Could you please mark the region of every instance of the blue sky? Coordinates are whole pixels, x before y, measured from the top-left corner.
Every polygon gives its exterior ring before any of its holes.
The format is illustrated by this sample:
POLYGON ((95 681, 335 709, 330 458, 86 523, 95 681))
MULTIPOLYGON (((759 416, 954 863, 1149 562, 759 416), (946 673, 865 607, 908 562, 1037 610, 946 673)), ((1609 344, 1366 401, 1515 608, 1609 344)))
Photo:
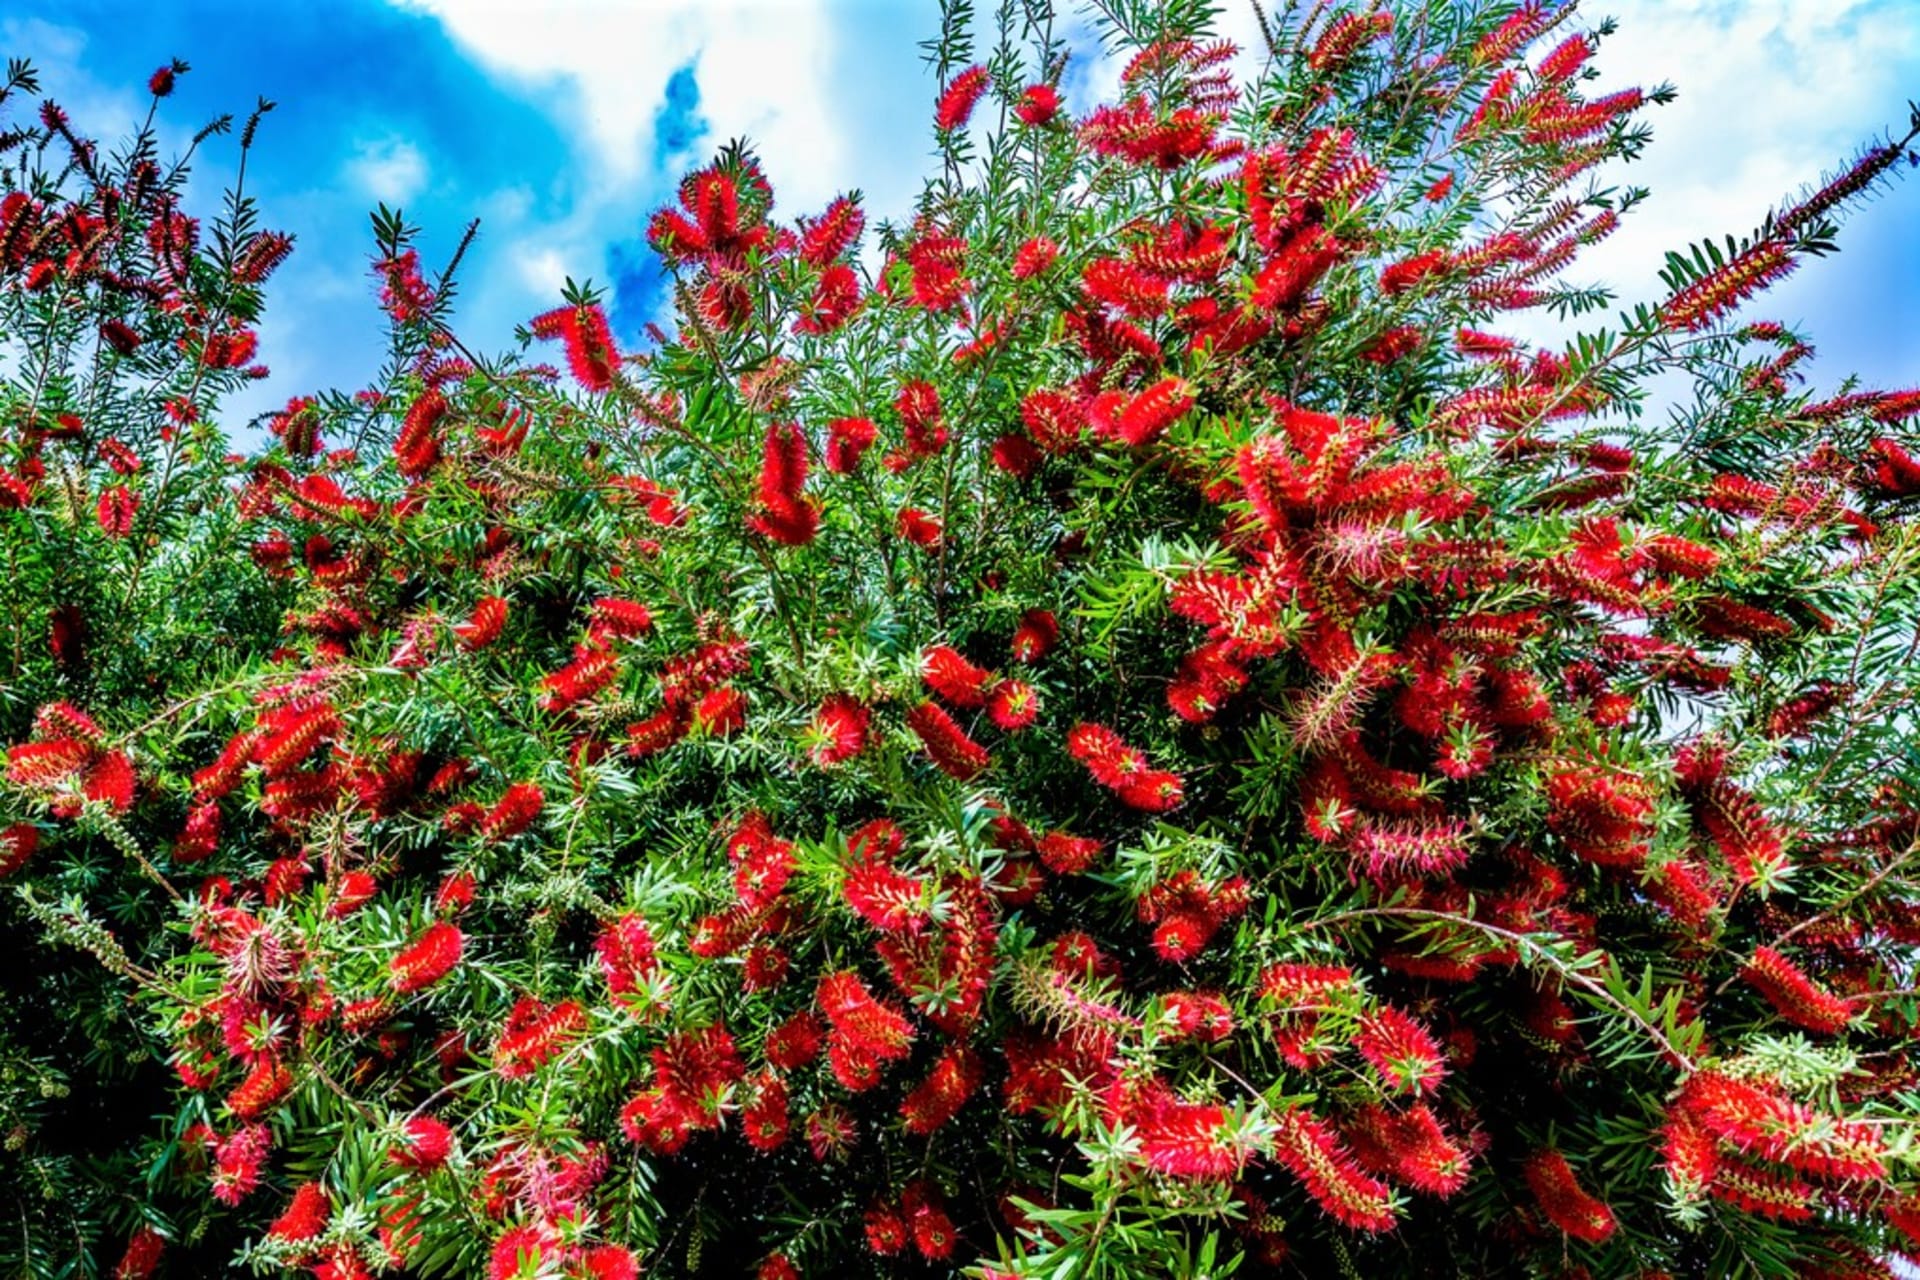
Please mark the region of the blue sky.
MULTIPOLYGON (((860 188, 877 217, 904 213, 929 163, 932 83, 917 46, 938 24, 935 0, 307 0, 263 6, 225 0, 11 0, 0 22, 0 54, 31 57, 83 130, 111 138, 143 113, 145 76, 174 55, 193 64, 163 116, 176 145, 218 112, 244 116, 260 94, 274 99, 248 179, 269 223, 296 234, 300 245, 272 291, 262 353, 275 375, 235 409, 260 410, 322 385, 358 386, 378 365, 378 327, 366 265, 368 209, 378 200, 403 207, 430 265, 442 261, 471 217, 483 225, 464 272, 460 330, 481 351, 504 347, 515 323, 553 304, 566 275, 614 285, 616 331, 631 338, 657 301, 659 276, 642 238, 648 212, 670 198, 678 176, 734 135, 759 143, 784 216, 816 211, 841 190, 860 188)), ((1614 284, 1628 298, 1652 296, 1662 251, 1692 237, 1747 231, 1776 200, 1906 115, 1905 99, 1920 96, 1920 0, 1585 0, 1583 20, 1621 19, 1598 61, 1607 86, 1674 81, 1681 99, 1650 114, 1658 137, 1647 160, 1619 176, 1653 188, 1655 197, 1577 273, 1614 284)), ((1910 179, 1865 208, 1844 232, 1840 257, 1803 268, 1761 311, 1812 328, 1824 381, 1856 370, 1875 383, 1912 385, 1920 373, 1920 183, 1910 179)), ((201 207, 232 178, 233 144, 216 140, 196 172, 201 207)), ((1229 32, 1250 39, 1245 4, 1226 5, 1229 32)), ((1077 80, 1092 93, 1111 73, 1095 66, 1077 80)))

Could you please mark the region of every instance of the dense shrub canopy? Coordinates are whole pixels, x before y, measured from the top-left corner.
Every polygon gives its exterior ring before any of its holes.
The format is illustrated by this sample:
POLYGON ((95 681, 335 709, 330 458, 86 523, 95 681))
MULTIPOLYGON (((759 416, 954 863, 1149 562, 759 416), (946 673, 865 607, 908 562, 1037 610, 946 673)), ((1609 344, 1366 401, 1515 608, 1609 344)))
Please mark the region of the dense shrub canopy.
POLYGON ((80 139, 19 65, 0 108, 0 478, 4 1003, 0 1011, 0 1266, 10 1274, 206 1275, 227 1266, 353 1276, 1078 1275, 1872 1276, 1920 1239, 1913 1063, 1920 597, 1920 392, 1804 388, 1798 334, 1728 317, 1766 284, 1831 247, 1835 218, 1902 160, 1908 140, 1876 146, 1748 236, 1670 259, 1667 296, 1628 307, 1562 277, 1638 200, 1594 175, 1644 145, 1650 93, 1591 84, 1592 31, 1566 6, 1437 0, 1384 7, 1286 6, 1249 65, 1209 38, 1205 3, 1108 0, 1100 20, 1125 65, 1116 102, 1070 119, 1050 8, 1028 0, 982 31, 956 2, 933 49, 942 168, 905 225, 870 225, 856 196, 791 215, 742 144, 691 176, 648 231, 675 279, 676 331, 613 335, 590 286, 530 322, 516 353, 475 354, 452 329, 453 269, 425 271, 398 214, 377 215, 374 275, 393 355, 375 387, 290 401, 255 454, 233 456, 218 405, 253 368, 262 285, 289 248, 239 190, 204 224, 180 205, 184 169, 141 132, 117 151, 80 139), (1539 311, 1589 324, 1563 349, 1522 341, 1539 311), (1647 412, 1647 381, 1680 372, 1693 386, 1672 411, 1647 412))

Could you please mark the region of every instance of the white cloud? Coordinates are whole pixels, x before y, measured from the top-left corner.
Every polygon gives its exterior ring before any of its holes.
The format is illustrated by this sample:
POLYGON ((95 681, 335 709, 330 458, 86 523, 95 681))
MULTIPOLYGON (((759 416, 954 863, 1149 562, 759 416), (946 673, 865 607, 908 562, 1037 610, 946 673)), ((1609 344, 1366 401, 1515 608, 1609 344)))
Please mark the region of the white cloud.
POLYGON ((449 34, 486 67, 536 90, 557 88, 564 119, 593 168, 600 193, 623 190, 651 176, 655 122, 671 73, 690 62, 696 66, 701 112, 714 139, 746 136, 756 143, 781 204, 793 212, 817 209, 836 192, 835 179, 846 172, 848 123, 833 118, 828 102, 836 31, 827 0, 550 0, 534 16, 517 0, 396 0, 438 17, 449 34))
POLYGON ((359 142, 354 156, 346 165, 347 176, 367 195, 390 206, 401 206, 425 189, 429 178, 429 164, 417 146, 400 139, 386 138, 359 142))
POLYGON ((1678 87, 1677 101, 1644 113, 1656 134, 1642 161, 1615 171, 1616 179, 1650 188, 1652 196, 1612 239, 1583 259, 1582 269, 1631 290, 1655 290, 1663 253, 1680 238, 1747 234, 1773 206, 1850 160, 1855 149, 1905 117, 1904 95, 1920 58, 1920 33, 1904 0, 1877 4, 1848 0, 1612 0, 1584 15, 1617 14, 1620 29, 1604 42, 1595 61, 1606 87, 1668 80, 1678 87))

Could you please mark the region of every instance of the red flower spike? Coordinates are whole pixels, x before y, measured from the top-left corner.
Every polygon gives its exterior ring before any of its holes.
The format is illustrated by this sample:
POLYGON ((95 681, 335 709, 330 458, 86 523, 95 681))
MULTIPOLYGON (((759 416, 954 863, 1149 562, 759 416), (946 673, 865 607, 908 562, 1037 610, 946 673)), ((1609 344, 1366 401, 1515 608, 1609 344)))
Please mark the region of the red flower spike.
POLYGON ((570 1001, 549 1007, 530 997, 521 999, 509 1014, 493 1050, 494 1071, 506 1079, 520 1078, 531 1074, 561 1052, 586 1026, 585 1014, 580 1006, 570 1001))
POLYGON ((1061 97, 1053 85, 1037 84, 1028 87, 1023 91, 1014 110, 1016 117, 1029 126, 1043 127, 1051 123, 1059 111, 1061 97))
POLYGON ((121 1257, 112 1274, 112 1280, 151 1280, 165 1253, 165 1238, 151 1227, 142 1225, 133 1232, 121 1257))
POLYGON ((4 879, 20 870, 32 857, 37 849, 39 841, 38 829, 30 823, 18 822, 0 830, 0 879, 4 879))
POLYGON ((768 427, 758 494, 760 509, 748 517, 749 527, 773 541, 790 546, 800 546, 811 542, 818 532, 819 508, 800 493, 808 474, 807 442, 796 423, 776 423, 768 427))
POLYGON ((1564 1155, 1555 1150, 1545 1149, 1528 1158, 1523 1170, 1526 1181, 1542 1211, 1554 1225, 1571 1236, 1596 1245, 1610 1238, 1618 1226, 1613 1212, 1605 1203, 1589 1194, 1580 1184, 1564 1155))
POLYGON ((866 1211, 864 1218, 865 1234, 869 1249, 877 1256, 890 1257, 899 1254, 906 1246, 909 1238, 907 1224, 896 1208, 882 1204, 875 1204, 866 1211))
POLYGON ((391 1156, 395 1163, 417 1172, 427 1172, 441 1167, 452 1152, 454 1133, 446 1124, 431 1116, 416 1116, 407 1120, 402 1127, 402 1141, 392 1149, 391 1156))
POLYGON ((1280 1114, 1275 1139, 1274 1158, 1298 1178, 1321 1209, 1343 1225, 1358 1230, 1376 1232, 1391 1230, 1397 1217, 1389 1186, 1367 1175, 1330 1125, 1309 1112, 1297 1109, 1280 1114))
POLYGON ((865 226, 865 213, 854 198, 843 196, 834 200, 819 218, 806 225, 799 248, 800 259, 809 265, 823 269, 838 260, 857 240, 865 226))
POLYGON ((965 127, 977 103, 990 85, 990 76, 985 66, 975 65, 960 72, 951 80, 936 104, 935 127, 942 132, 951 132, 965 127))
POLYGON ((1856 1007, 1852 1001, 1832 994, 1814 983, 1801 969, 1772 947, 1760 946, 1742 970, 1742 976, 1763 995, 1782 1017, 1798 1026, 1820 1034, 1833 1035, 1842 1031, 1855 1015, 1856 1007))
POLYGON ((868 743, 871 714, 863 704, 846 694, 834 694, 825 699, 816 713, 808 732, 808 754, 815 764, 825 767, 841 764, 860 754, 868 743))
POLYGON ((942 771, 962 782, 970 781, 990 765, 991 758, 986 750, 970 738, 948 713, 933 702, 925 702, 912 709, 907 716, 907 725, 919 739, 928 758, 942 771))
POLYGON ((563 307, 536 317, 527 326, 535 337, 545 339, 558 338, 564 342, 569 368, 582 387, 591 392, 602 393, 611 389, 621 358, 615 346, 604 314, 597 304, 563 307))
POLYGON ((1354 1045, 1390 1091, 1418 1095, 1432 1093, 1446 1074, 1446 1063, 1438 1044, 1427 1029, 1404 1012, 1391 1006, 1384 1006, 1375 1012, 1362 1017, 1354 1037, 1354 1045))
POLYGON ((1010 275, 1016 280, 1025 281, 1044 273, 1057 257, 1059 250, 1057 244, 1046 237, 1036 237, 1025 242, 1016 250, 1010 275))
POLYGON ((397 993, 405 994, 425 989, 440 981, 459 963, 463 953, 464 937, 456 926, 443 921, 432 924, 412 943, 390 961, 390 984, 397 993))
POLYGON ((1010 642, 1010 651, 1015 660, 1029 665, 1038 662, 1048 654, 1059 640, 1059 625, 1053 613, 1042 609, 1033 609, 1025 613, 1010 642))
POLYGON ((491 809, 487 810, 478 825, 478 836, 484 844, 497 844, 524 832, 537 820, 544 805, 544 794, 541 788, 531 783, 518 783, 509 787, 491 809))
POLYGON ((951 646, 937 645, 923 651, 920 668, 923 680, 934 693, 955 706, 973 708, 983 706, 995 680, 993 674, 970 663, 951 646))
POLYGON ((837 1039, 853 1045, 883 1061, 890 1061, 906 1055, 914 1032, 903 1015, 876 1000, 858 975, 850 971, 839 971, 822 978, 818 991, 819 1004, 837 1039))
POLYGON ((954 1045, 942 1054, 925 1080, 908 1093, 901 1106, 906 1132, 923 1136, 933 1133, 950 1121, 979 1086, 984 1071, 977 1053, 965 1045, 954 1045))
POLYGON ((862 456, 877 440, 877 427, 869 418, 840 418, 829 422, 825 459, 827 471, 837 474, 851 473, 857 467, 862 456))
POLYGON ((266 1158, 272 1147, 271 1130, 264 1124, 247 1124, 213 1147, 214 1166, 212 1192, 215 1199, 229 1206, 236 1205, 258 1186, 266 1158))

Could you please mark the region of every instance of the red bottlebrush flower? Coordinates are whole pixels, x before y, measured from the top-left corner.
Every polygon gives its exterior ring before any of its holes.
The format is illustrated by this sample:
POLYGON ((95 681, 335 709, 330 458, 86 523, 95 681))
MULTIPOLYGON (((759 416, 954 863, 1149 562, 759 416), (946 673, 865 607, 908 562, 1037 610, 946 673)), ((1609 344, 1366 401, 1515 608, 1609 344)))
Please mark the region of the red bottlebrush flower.
POLYGON ((1361 349, 1360 354, 1362 358, 1379 365, 1391 364, 1418 351, 1424 343, 1424 334, 1415 326, 1399 326, 1382 332, 1361 349))
POLYGON ((978 1055, 965 1044, 957 1044, 947 1049, 936 1062, 927 1078, 907 1094, 900 1108, 906 1131, 918 1135, 928 1135, 942 1127, 956 1115, 981 1082, 983 1069, 978 1055))
POLYGON ((711 737, 727 737, 741 730, 745 724, 747 705, 747 696, 731 685, 707 691, 694 706, 691 716, 692 727, 711 737))
POLYGON ((1013 279, 1023 281, 1044 273, 1057 258, 1059 251, 1058 245, 1049 238, 1043 236, 1030 239, 1022 243, 1016 251, 1011 269, 1013 279))
POLYGON ((1379 283, 1382 292, 1390 296, 1406 292, 1432 276, 1446 270, 1449 262, 1448 255, 1443 250, 1429 250, 1395 262, 1382 270, 1379 283))
MULTIPOLYGON (((1811 1218, 1819 1198, 1814 1187, 1800 1179, 1784 1175, 1775 1170, 1759 1167, 1736 1157, 1723 1157, 1719 1162, 1714 1178, 1705 1188, 1708 1194, 1748 1213, 1783 1221, 1804 1221, 1811 1218)), ((1845 1275, 1850 1278, 1871 1275, 1882 1270, 1877 1266, 1873 1272, 1849 1271, 1840 1273, 1823 1270, 1815 1274, 1826 1276, 1845 1275)))
POLYGON ((428 927, 419 937, 390 961, 390 984, 396 992, 404 994, 421 990, 433 985, 448 974, 461 958, 465 938, 457 927, 447 922, 436 922, 428 927))
POLYGON ((875 1204, 866 1211, 864 1218, 864 1228, 869 1249, 877 1256, 890 1257, 898 1254, 906 1247, 909 1236, 906 1222, 897 1209, 884 1204, 875 1204))
POLYGON ((165 1238, 152 1228, 144 1225, 134 1231, 113 1273, 113 1280, 150 1280, 163 1257, 165 1250, 165 1238))
POLYGON ((77 605, 56 605, 49 613, 48 646, 54 661, 63 667, 72 668, 80 664, 85 653, 88 628, 85 614, 77 605))
POLYGON ((810 1012, 802 1010, 774 1029, 767 1037, 765 1051, 768 1062, 773 1066, 782 1070, 793 1071, 805 1067, 817 1057, 824 1039, 825 1031, 818 1019, 810 1012))
POLYGON ((226 1205, 236 1205, 258 1186, 266 1158, 272 1147, 271 1130, 265 1124, 246 1124, 216 1145, 213 1152, 214 1167, 212 1193, 215 1199, 226 1205))
POLYGON ((1702 1071, 1690 1076, 1677 1101, 1677 1107, 1716 1138, 1739 1151, 1788 1165, 1801 1172, 1834 1179, 1867 1181, 1886 1177, 1887 1147, 1876 1128, 1820 1112, 1758 1082, 1737 1080, 1714 1071, 1702 1071))
POLYGON ((1045 83, 1028 86, 1022 93, 1014 110, 1014 115, 1024 123, 1034 127, 1043 127, 1052 122, 1060 109, 1060 97, 1056 87, 1045 83))
POLYGON ((550 1007, 531 997, 521 998, 510 1012, 492 1052, 496 1074, 509 1079, 527 1076, 558 1054, 586 1025, 585 1013, 578 1004, 569 1001, 550 1007))
POLYGON ((990 76, 985 66, 973 65, 958 73, 950 82, 936 103, 935 127, 942 132, 951 132, 965 127, 975 107, 990 85, 990 76))
POLYGON ((333 918, 344 918, 363 906, 378 893, 378 881, 371 873, 364 870, 348 871, 340 877, 333 899, 328 908, 328 915, 333 918))
POLYGON ((1660 317, 1665 329, 1697 331, 1715 322, 1752 296, 1792 271, 1797 264, 1789 245, 1776 238, 1758 241, 1700 279, 1676 291, 1661 308, 1660 317))
POLYGON ((1034 441, 1047 452, 1057 454, 1065 453, 1077 447, 1087 424, 1087 417, 1078 399, 1065 392, 1043 388, 1031 392, 1023 399, 1021 407, 1022 419, 1034 441))
POLYGON ((1647 784, 1639 776, 1594 766, 1585 766, 1551 775, 1546 782, 1548 804, 1547 825, 1579 856, 1602 866, 1636 867, 1647 857, 1655 807, 1647 784))
POLYGON ((991 460, 995 466, 1021 480, 1027 479, 1039 466, 1042 457, 1033 442, 1023 435, 1011 433, 995 439, 991 452, 991 460))
POLYGON ((1397 1008, 1385 1006, 1361 1018, 1353 1043, 1390 1090, 1418 1095, 1433 1092, 1446 1073, 1445 1059, 1431 1034, 1418 1022, 1397 1008))
POLYGON ((769 1071, 748 1080, 749 1100, 742 1109, 742 1128, 749 1145, 762 1152, 774 1150, 784 1144, 790 1129, 788 1089, 785 1083, 776 1073, 769 1071))
POLYGON ((535 337, 545 339, 559 338, 564 342, 570 371, 584 389, 596 393, 610 390, 621 358, 615 346, 604 314, 597 304, 559 308, 534 318, 528 326, 535 337))
POLYGON ((254 1120, 278 1104, 292 1088, 293 1078, 288 1068, 268 1058, 262 1058, 225 1100, 228 1109, 243 1120, 254 1120))
POLYGON ((973 665, 949 645, 935 645, 923 651, 920 668, 923 680, 932 691, 953 705, 968 708, 983 707, 995 681, 993 673, 973 665))
POLYGON ((174 88, 178 68, 173 64, 167 64, 153 72, 147 83, 149 93, 156 98, 169 96, 174 88))
POLYGON ((801 1280, 801 1274, 796 1265, 785 1254, 774 1253, 762 1260, 755 1272, 754 1280, 801 1280))
POLYGON ((818 219, 806 224, 800 243, 799 254, 801 260, 811 266, 822 269, 838 260, 856 241, 864 228, 865 214, 855 199, 843 196, 834 200, 818 219))
POLYGON ((1875 485, 1882 495, 1892 498, 1920 497, 1920 462, 1893 440, 1881 436, 1871 441, 1870 448, 1875 457, 1873 476, 1875 485))
POLYGON ((916 1250, 928 1261, 944 1260, 952 1254, 956 1238, 953 1226, 939 1197, 928 1182, 923 1179, 909 1183, 902 1193, 902 1204, 916 1250))
POLYGON ((438 426, 450 408, 445 397, 439 390, 429 389, 417 399, 407 411, 393 445, 393 453, 399 470, 408 478, 418 478, 427 474, 438 461, 440 454, 438 426))
POLYGON ((690 715, 671 705, 644 721, 628 725, 628 753, 635 758, 644 758, 669 748, 684 738, 690 728, 690 715))
POLYGON ((1838 1034, 1857 1012, 1852 1001, 1832 994, 1816 984, 1796 965, 1771 946, 1757 947, 1741 975, 1761 993, 1783 1018, 1808 1030, 1827 1035, 1838 1034))
POLYGON ((749 992, 772 990, 782 985, 787 977, 791 961, 786 951, 769 943, 760 943, 749 947, 744 958, 742 988, 749 992))
POLYGON ((436 295, 423 279, 416 250, 408 249, 396 256, 384 259, 374 265, 382 283, 380 298, 381 306, 397 324, 417 323, 429 314, 436 300, 436 295))
POLYGON ((105 490, 98 501, 96 513, 99 526, 110 538, 124 539, 131 531, 132 523, 140 505, 140 498, 123 485, 116 485, 105 490))
POLYGON ((908 931, 919 932, 926 923, 927 907, 924 883, 896 869, 883 857, 869 852, 848 870, 842 890, 843 899, 855 913, 874 927, 885 932, 908 931))
POLYGON ((834 333, 857 313, 861 304, 859 277, 850 265, 836 263, 825 268, 821 273, 805 311, 794 323, 793 329, 796 334, 823 335, 834 333))
POLYGON ((1092 302, 1112 307, 1125 314, 1140 319, 1148 319, 1163 314, 1168 306, 1170 281, 1125 259, 1104 258, 1094 260, 1083 271, 1082 288, 1092 302))
POLYGON ((939 547, 943 534, 943 526, 939 519, 916 508, 906 507, 899 512, 896 524, 898 535, 905 540, 924 549, 934 550, 939 547))
POLYGON ((585 1250, 579 1257, 579 1280, 638 1280, 640 1273, 638 1263, 629 1250, 619 1245, 603 1244, 585 1250))
POLYGON ((606 689, 620 673, 618 659, 607 649, 591 646, 581 646, 576 649, 574 659, 565 667, 544 677, 539 684, 543 692, 538 702, 543 710, 555 713, 563 712, 606 689))
POLYGON ((201 362, 205 367, 213 369, 238 369, 249 364, 257 353, 259 336, 251 329, 241 329, 232 333, 213 334, 207 337, 202 347, 201 362))
POLYGON ((527 830, 538 818, 544 803, 544 793, 538 785, 530 783, 516 783, 509 787, 491 809, 487 811, 479 823, 478 834, 483 843, 492 844, 507 840, 527 830))
POLYGON ((1471 1169, 1467 1151, 1451 1139, 1425 1103, 1420 1103, 1397 1115, 1376 1104, 1365 1105, 1343 1122, 1342 1129, 1355 1149, 1355 1154, 1370 1171, 1390 1176, 1424 1193, 1446 1199, 1465 1185, 1471 1169))
POLYGON ((836 419, 828 423, 828 436, 825 453, 825 464, 828 471, 837 474, 845 474, 853 471, 866 451, 877 441, 877 426, 868 418, 852 417, 836 419))
POLYGON ((490 1256, 488 1280, 517 1280, 549 1269, 542 1264, 557 1257, 560 1248, 548 1232, 535 1225, 526 1225, 509 1229, 495 1243, 490 1256))
POLYGON ((1067 743, 1069 754, 1085 765, 1101 785, 1116 788, 1128 785, 1148 769, 1144 754, 1128 746, 1112 729, 1082 722, 1069 732, 1067 743))
POLYGON ((640 602, 614 597, 603 597, 594 603, 591 629, 600 636, 618 639, 632 639, 647 633, 653 627, 653 617, 648 607, 640 602))
POLYGON ((1059 637, 1059 625, 1053 613, 1042 609, 1033 609, 1023 614, 1021 622, 1014 632, 1010 644, 1011 653, 1015 660, 1027 664, 1037 663, 1054 647, 1059 637))
POLYGON ((1168 812, 1179 807, 1184 801, 1184 781, 1178 774, 1162 770, 1150 770, 1140 775, 1127 785, 1116 790, 1116 794, 1125 805, 1148 812, 1168 812))
POLYGON ((1225 1040, 1235 1028, 1231 1007, 1218 995, 1211 992, 1170 992, 1161 997, 1162 1008, 1170 1023, 1169 1037, 1175 1039, 1191 1039, 1212 1042, 1225 1040))
POLYGON ((791 842, 774 836, 763 813, 750 812, 728 840, 727 855, 734 867, 733 886, 741 905, 750 911, 756 911, 770 904, 782 891, 795 866, 794 848, 791 842))
POLYGON ((1592 55, 1593 47, 1584 34, 1577 34, 1566 39, 1541 61, 1536 71, 1537 79, 1551 83, 1562 83, 1572 78, 1592 55))
POLYGON ((832 1028, 834 1037, 883 1061, 891 1061, 906 1055, 914 1033, 911 1025, 902 1014, 875 999, 858 974, 842 970, 821 978, 817 994, 820 1007, 832 1028))
POLYGON ((1008 732, 1017 732, 1031 725, 1039 713, 1040 705, 1038 694, 1031 685, 1019 680, 1000 680, 994 686, 988 700, 988 715, 1001 730, 1008 732))
POLYGON ((946 447, 950 435, 942 420, 942 411, 938 391, 925 380, 913 380, 904 384, 895 401, 895 408, 902 422, 908 461, 914 461, 936 454, 946 447))
POLYGON ((414 1116, 403 1123, 401 1141, 390 1151, 393 1161, 403 1167, 418 1172, 426 1172, 440 1168, 447 1160, 453 1148, 453 1131, 445 1123, 431 1116, 414 1116))
POLYGON ((1071 835, 1063 831, 1053 831, 1038 840, 1036 851, 1042 863, 1057 876, 1078 874, 1088 869, 1104 849, 1099 839, 1071 835))
POLYGON ((1329 24, 1308 54, 1308 66, 1316 72, 1323 72, 1342 67, 1363 46, 1390 33, 1393 19, 1390 11, 1366 14, 1345 13, 1329 24))
POLYGON ((38 829, 30 823, 18 822, 0 830, 0 880, 10 876, 19 871, 31 858, 37 849, 39 840, 38 829))
POLYGON ((797 424, 776 422, 769 425, 765 442, 763 463, 758 493, 761 510, 749 517, 748 527, 783 545, 804 545, 812 540, 818 529, 818 508, 800 494, 809 472, 806 441, 797 424))
POLYGON ((1545 1149, 1530 1156, 1524 1167, 1524 1177, 1542 1211, 1561 1230, 1578 1239, 1597 1244, 1606 1241, 1616 1230, 1617 1224, 1611 1208, 1584 1190, 1563 1154, 1554 1149, 1545 1149))
POLYGON ((1298 1178, 1321 1209, 1338 1222, 1353 1229, 1374 1232, 1390 1230, 1396 1220, 1389 1186, 1363 1173, 1354 1156, 1328 1124, 1305 1110, 1295 1109, 1280 1114, 1275 1139, 1274 1158, 1298 1178))
POLYGON ((920 740, 927 755, 939 769, 960 781, 970 781, 989 766, 991 758, 985 748, 974 742, 946 711, 934 703, 926 701, 907 713, 907 724, 920 740))
POLYGON ((331 1203, 320 1183, 310 1182, 297 1187, 284 1213, 268 1227, 267 1235, 275 1240, 292 1243, 299 1243, 314 1239, 324 1231, 331 1214, 331 1203))
POLYGON ((1141 447, 1154 441, 1173 423, 1185 415, 1198 402, 1187 380, 1170 376, 1138 394, 1104 405, 1105 397, 1096 398, 1088 417, 1096 433, 1132 447, 1141 447))
POLYGON ((866 706, 847 694, 834 694, 825 699, 816 713, 808 732, 808 754, 815 764, 828 767, 842 763, 858 755, 867 746, 871 715, 866 706))
POLYGON ((652 932, 640 916, 629 913, 615 918, 604 927, 595 942, 595 949, 611 995, 631 1010, 639 1011, 640 1003, 630 997, 646 995, 660 972, 652 932))
POLYGON ((141 344, 142 339, 139 334, 124 322, 117 320, 110 320, 100 325, 100 336, 115 352, 122 356, 131 355, 141 344))

